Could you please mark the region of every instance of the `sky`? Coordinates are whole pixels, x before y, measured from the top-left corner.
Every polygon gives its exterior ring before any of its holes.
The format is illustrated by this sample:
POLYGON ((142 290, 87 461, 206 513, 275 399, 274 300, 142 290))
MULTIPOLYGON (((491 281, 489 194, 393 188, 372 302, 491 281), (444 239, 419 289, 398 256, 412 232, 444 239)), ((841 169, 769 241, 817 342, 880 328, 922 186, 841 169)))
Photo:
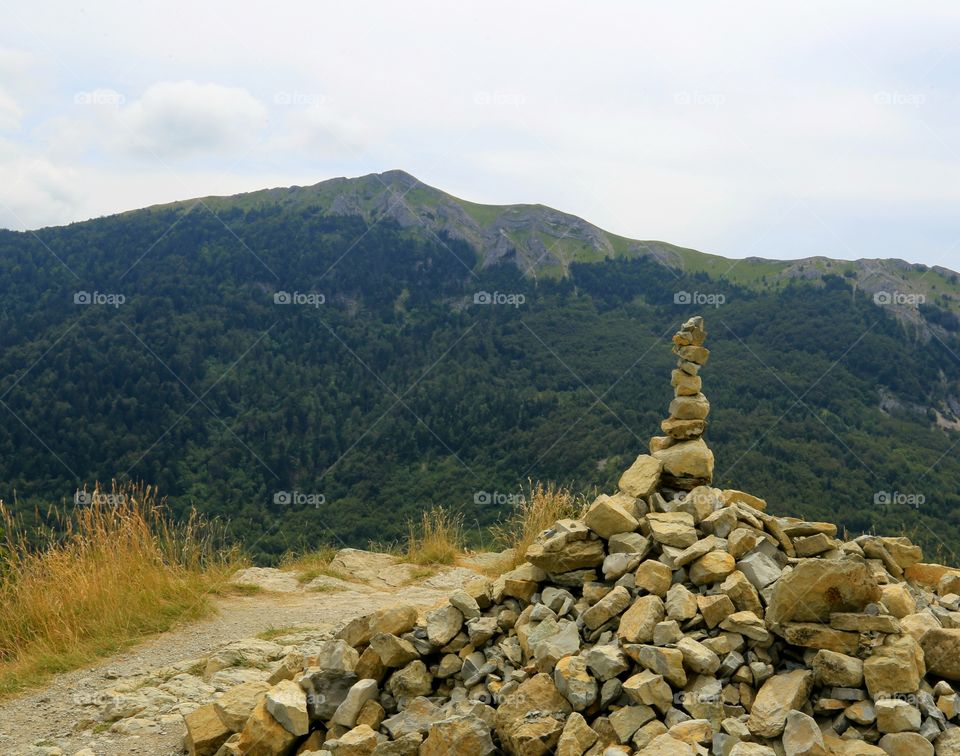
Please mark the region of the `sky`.
POLYGON ((539 202, 572 213, 625 237, 662 240, 731 257, 893 257, 960 270, 960 2, 542 2, 284 2, 0 2, 0 227, 24 229, 67 223, 167 201, 292 185, 400 168, 456 196, 487 203, 539 202))

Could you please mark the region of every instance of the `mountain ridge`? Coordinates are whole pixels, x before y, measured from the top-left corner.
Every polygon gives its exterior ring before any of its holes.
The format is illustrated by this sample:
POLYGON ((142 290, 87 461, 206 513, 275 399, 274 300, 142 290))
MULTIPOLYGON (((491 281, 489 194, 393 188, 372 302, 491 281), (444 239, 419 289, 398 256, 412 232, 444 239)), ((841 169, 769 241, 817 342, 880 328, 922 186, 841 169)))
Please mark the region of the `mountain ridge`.
POLYGON ((849 277, 871 296, 885 291, 904 300, 888 303, 899 317, 920 323, 913 300, 918 295, 949 310, 960 313, 960 274, 944 266, 913 263, 901 258, 874 258, 866 256, 851 260, 816 255, 789 260, 757 256, 730 258, 665 241, 632 239, 601 228, 582 217, 538 203, 484 204, 465 199, 429 185, 400 168, 356 177, 335 177, 307 186, 274 187, 233 195, 215 195, 148 206, 141 210, 154 211, 189 207, 199 202, 213 209, 235 207, 250 208, 278 204, 289 207, 318 206, 331 215, 358 215, 369 223, 389 218, 406 228, 422 227, 435 234, 443 232, 468 243, 480 254, 482 267, 510 260, 528 276, 566 276, 573 262, 595 262, 620 257, 648 257, 675 271, 706 274, 752 288, 777 288, 797 279, 818 281, 831 274, 849 277))
POLYGON ((138 213, 188 212, 199 205, 215 213, 260 210, 276 206, 288 211, 318 209, 326 216, 358 216, 370 225, 389 219, 405 229, 435 241, 444 236, 466 242, 478 255, 477 267, 484 268, 508 261, 532 279, 569 277, 571 264, 648 257, 676 274, 702 274, 757 291, 782 289, 793 281, 804 280, 820 285, 828 275, 842 276, 890 309, 899 319, 920 328, 924 338, 943 335, 936 322, 944 315, 924 316, 920 304, 960 316, 960 274, 944 266, 913 263, 903 259, 863 257, 851 260, 816 255, 789 260, 755 256, 730 258, 665 241, 633 239, 608 231, 577 215, 538 203, 486 204, 464 199, 428 184, 400 168, 353 177, 335 177, 305 186, 272 187, 231 195, 211 195, 151 205, 72 224, 65 227, 110 218, 129 217, 138 213))

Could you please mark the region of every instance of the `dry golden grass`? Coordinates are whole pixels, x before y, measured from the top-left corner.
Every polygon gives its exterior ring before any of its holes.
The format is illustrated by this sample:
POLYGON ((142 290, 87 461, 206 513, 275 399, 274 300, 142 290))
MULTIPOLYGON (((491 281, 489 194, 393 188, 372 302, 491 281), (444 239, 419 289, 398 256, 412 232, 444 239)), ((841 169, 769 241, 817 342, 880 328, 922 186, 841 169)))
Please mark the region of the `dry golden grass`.
POLYGON ((495 540, 505 548, 514 549, 513 559, 508 569, 525 562, 524 555, 527 549, 534 541, 539 533, 553 525, 558 519, 578 517, 583 510, 585 502, 581 498, 571 493, 569 489, 561 487, 552 482, 545 485, 541 482, 534 484, 530 482, 528 489, 515 507, 511 515, 492 529, 495 540))
POLYGON ((441 506, 437 506, 423 512, 419 523, 408 521, 408 536, 406 553, 403 557, 405 561, 420 565, 441 564, 452 565, 463 552, 464 536, 462 515, 450 512, 441 506))
POLYGON ((142 636, 166 630, 177 621, 201 616, 210 610, 209 594, 224 591, 231 574, 244 563, 236 551, 221 549, 222 531, 194 515, 182 524, 175 524, 152 487, 141 485, 113 486, 109 495, 97 487, 89 504, 80 504, 71 515, 61 517, 58 537, 48 535, 40 547, 30 544, 10 511, 0 502, 0 521, 7 540, 0 550, 0 696, 38 683, 47 675, 77 667, 97 657, 117 651, 142 636))

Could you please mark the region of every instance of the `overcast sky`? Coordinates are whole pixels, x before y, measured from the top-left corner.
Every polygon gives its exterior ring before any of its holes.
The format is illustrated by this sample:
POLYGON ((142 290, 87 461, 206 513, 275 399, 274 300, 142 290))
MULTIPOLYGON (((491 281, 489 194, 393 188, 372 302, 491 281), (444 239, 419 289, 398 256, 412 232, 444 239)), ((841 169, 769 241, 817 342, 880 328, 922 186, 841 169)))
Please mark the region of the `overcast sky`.
POLYGON ((0 226, 22 229, 64 223, 165 201, 288 185, 399 168, 457 196, 488 203, 539 202, 575 213, 609 230, 634 238, 663 240, 733 257, 895 257, 960 269, 960 7, 958 2, 557 2, 230 2, 0 2, 0 226))

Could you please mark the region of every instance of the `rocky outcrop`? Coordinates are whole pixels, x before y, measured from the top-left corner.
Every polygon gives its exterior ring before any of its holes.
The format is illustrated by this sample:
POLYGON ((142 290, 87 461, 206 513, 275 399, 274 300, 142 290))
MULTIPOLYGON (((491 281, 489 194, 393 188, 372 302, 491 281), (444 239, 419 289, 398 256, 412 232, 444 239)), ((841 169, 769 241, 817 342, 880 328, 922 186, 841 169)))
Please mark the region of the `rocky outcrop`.
POLYGON ((699 370, 708 360, 703 319, 692 318, 673 339, 680 363, 672 378, 676 393, 662 436, 622 474, 618 491, 597 497, 579 519, 559 520, 528 549, 526 562, 495 579, 472 580, 441 606, 421 615, 411 607, 395 607, 355 620, 305 658, 300 668, 266 690, 250 687, 189 715, 190 753, 351 754, 555 753, 573 756, 609 754, 788 754, 960 754, 960 703, 952 683, 960 678, 960 581, 955 570, 923 563, 921 551, 905 538, 838 538, 836 525, 769 514, 765 501, 746 492, 712 487, 713 457, 702 438, 710 406, 701 392, 699 370), (216 716, 232 700, 231 711, 251 711, 245 722, 216 716))

